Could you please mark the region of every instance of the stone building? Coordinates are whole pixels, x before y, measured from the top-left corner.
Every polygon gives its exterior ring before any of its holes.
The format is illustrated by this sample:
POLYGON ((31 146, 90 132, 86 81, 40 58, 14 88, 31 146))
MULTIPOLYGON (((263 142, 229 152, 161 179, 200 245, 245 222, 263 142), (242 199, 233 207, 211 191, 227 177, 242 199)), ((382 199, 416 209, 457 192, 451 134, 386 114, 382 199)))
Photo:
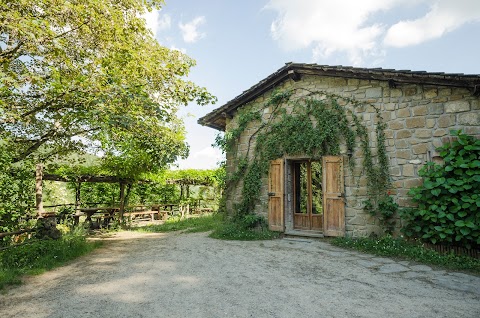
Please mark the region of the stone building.
MULTIPOLYGON (((239 127, 239 113, 246 109, 259 114, 260 120, 250 122, 237 138, 235 150, 227 152, 227 175, 232 176, 236 171, 239 157, 247 156, 251 159, 259 128, 269 125, 273 110, 268 101, 273 92, 289 91, 297 98, 314 93, 320 96, 338 96, 340 106, 357 116, 366 128, 373 157, 378 151, 375 141, 376 128, 379 122, 376 113, 380 115, 384 124, 385 146, 390 184, 389 193, 401 207, 411 207, 412 203, 407 193, 410 188, 422 184, 417 172, 426 162, 440 159, 435 149, 451 139, 450 130, 461 130, 465 133, 480 137, 480 75, 448 74, 399 70, 375 69, 288 63, 280 69, 219 108, 198 120, 200 124, 222 131, 230 132, 239 127), (355 102, 363 106, 354 107, 355 102)), ((357 147, 351 152, 342 140, 339 152, 334 155, 326 153, 319 157, 285 153, 270 163, 270 172, 262 177, 262 186, 253 212, 267 217, 271 229, 300 235, 351 236, 364 236, 381 231, 378 220, 363 211, 363 203, 367 195, 367 182, 361 167, 362 149, 357 147), (358 163, 353 170, 347 163, 352 160, 358 163)), ((227 192, 227 208, 231 211, 242 199, 242 181, 227 192)), ((289 113, 296 111, 286 103, 279 105, 289 113)))

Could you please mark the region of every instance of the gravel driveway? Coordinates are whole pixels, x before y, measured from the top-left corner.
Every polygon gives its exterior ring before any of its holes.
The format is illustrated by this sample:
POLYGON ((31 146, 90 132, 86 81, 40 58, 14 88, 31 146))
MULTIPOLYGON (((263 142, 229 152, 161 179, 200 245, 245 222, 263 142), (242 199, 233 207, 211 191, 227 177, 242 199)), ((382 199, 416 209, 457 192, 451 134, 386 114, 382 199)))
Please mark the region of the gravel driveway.
POLYGON ((290 238, 268 241, 243 242, 209 239, 205 233, 187 234, 176 233, 152 234, 121 232, 108 239, 104 247, 63 267, 41 275, 28 278, 24 285, 10 289, 6 294, 0 295, 0 317, 246 317, 480 317, 480 278, 470 275, 435 270, 427 266, 393 260, 336 248, 322 241, 290 238))

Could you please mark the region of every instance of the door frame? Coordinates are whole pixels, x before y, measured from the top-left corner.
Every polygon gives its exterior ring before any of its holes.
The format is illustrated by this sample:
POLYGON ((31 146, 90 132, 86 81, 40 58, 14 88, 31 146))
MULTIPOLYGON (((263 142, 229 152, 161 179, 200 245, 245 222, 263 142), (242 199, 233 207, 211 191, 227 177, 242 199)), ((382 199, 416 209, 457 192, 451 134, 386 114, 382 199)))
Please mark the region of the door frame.
MULTIPOLYGON (((292 182, 293 188, 293 222, 294 222, 293 226, 294 230, 302 230, 322 233, 323 228, 323 208, 321 213, 314 213, 313 186, 313 171, 312 167, 314 163, 322 164, 321 160, 312 160, 291 160, 290 164, 293 172, 292 182), (299 212, 298 209, 297 194, 299 183, 299 167, 298 165, 306 164, 306 191, 302 195, 307 195, 306 207, 306 211, 299 212)), ((323 184, 323 179, 321 179, 321 183, 323 184)))
MULTIPOLYGON (((344 160, 344 156, 326 156, 318 158, 310 158, 302 156, 289 156, 281 159, 283 162, 283 181, 284 179, 283 188, 284 195, 283 206, 283 214, 282 230, 276 229, 278 231, 284 232, 288 234, 311 236, 345 236, 345 198, 343 162, 344 160), (341 157, 342 164, 341 171, 341 193, 335 196, 337 199, 341 199, 342 204, 342 210, 338 220, 341 224, 341 226, 336 228, 335 231, 330 230, 316 231, 294 229, 294 203, 293 180, 293 162, 297 161, 317 161, 322 163, 322 172, 323 176, 322 181, 322 192, 325 191, 325 179, 324 158, 328 158, 332 159, 334 157, 341 157)), ((326 223, 326 202, 324 197, 323 200, 323 220, 324 228, 326 223)), ((270 183, 270 177, 267 182, 270 183)), ((324 193, 321 194, 325 197, 324 193)))

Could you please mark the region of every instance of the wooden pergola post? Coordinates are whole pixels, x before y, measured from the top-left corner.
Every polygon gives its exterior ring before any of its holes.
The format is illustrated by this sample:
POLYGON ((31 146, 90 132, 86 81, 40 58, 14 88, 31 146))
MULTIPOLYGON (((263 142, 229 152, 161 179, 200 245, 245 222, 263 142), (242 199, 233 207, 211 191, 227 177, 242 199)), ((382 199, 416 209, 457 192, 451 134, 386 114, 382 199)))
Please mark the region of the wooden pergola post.
POLYGON ((37 216, 39 217, 43 217, 44 210, 43 205, 43 191, 42 187, 43 175, 43 165, 41 164, 37 164, 36 167, 35 188, 36 206, 37 216))
POLYGON ((74 225, 76 225, 79 223, 79 219, 81 214, 80 210, 81 202, 81 182, 76 182, 75 185, 75 202, 74 221, 74 225))
POLYGON ((81 182, 77 182, 76 184, 75 182, 75 210, 78 210, 80 208, 81 202, 81 182))
POLYGON ((120 212, 120 218, 121 222, 123 222, 123 218, 125 207, 125 184, 124 182, 120 182, 120 209, 119 214, 120 212))
POLYGON ((45 213, 43 206, 43 190, 42 186, 43 178, 43 165, 37 163, 35 173, 35 189, 36 205, 37 217, 36 236, 40 238, 44 238, 46 237, 50 238, 57 239, 61 237, 61 233, 56 227, 57 222, 56 221, 55 212, 45 213))

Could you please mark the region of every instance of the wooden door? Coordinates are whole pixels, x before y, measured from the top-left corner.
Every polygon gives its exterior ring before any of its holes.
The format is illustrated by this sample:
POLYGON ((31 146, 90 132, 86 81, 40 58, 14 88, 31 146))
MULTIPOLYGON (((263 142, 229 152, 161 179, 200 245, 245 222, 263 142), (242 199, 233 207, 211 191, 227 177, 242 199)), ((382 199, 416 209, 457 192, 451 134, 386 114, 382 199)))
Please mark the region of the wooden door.
POLYGON ((345 218, 344 185, 343 162, 343 157, 339 156, 325 156, 323 159, 323 193, 324 223, 323 221, 324 229, 324 236, 344 236, 345 232, 345 218))
POLYGON ((273 231, 277 231, 284 232, 284 163, 283 159, 276 159, 278 160, 271 161, 270 165, 268 183, 269 181, 268 190, 269 199, 268 202, 268 219, 269 229, 273 231))
POLYGON ((319 231, 323 231, 323 211, 321 197, 322 199, 321 189, 322 185, 321 170, 321 163, 316 161, 307 161, 296 161, 292 162, 293 188, 293 228, 298 230, 319 231))

